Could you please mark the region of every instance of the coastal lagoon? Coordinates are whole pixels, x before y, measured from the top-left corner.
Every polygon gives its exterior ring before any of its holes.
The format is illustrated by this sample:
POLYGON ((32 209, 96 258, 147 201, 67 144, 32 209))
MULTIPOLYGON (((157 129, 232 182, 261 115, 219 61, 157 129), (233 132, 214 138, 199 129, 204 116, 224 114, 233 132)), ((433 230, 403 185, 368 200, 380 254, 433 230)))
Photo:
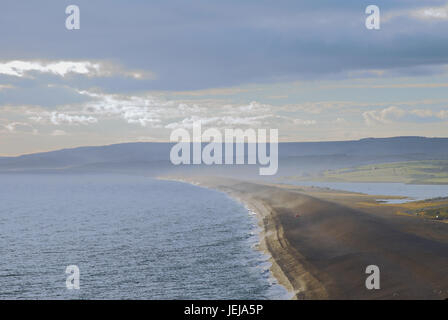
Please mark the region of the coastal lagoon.
POLYGON ((291 182, 290 184, 301 186, 312 186, 322 188, 352 192, 362 193, 370 195, 389 196, 396 196, 407 197, 404 199, 378 199, 387 203, 403 203, 413 201, 429 199, 441 197, 448 197, 448 185, 422 185, 398 183, 372 183, 350 182, 320 182, 301 181, 297 182, 291 182))
POLYGON ((254 248, 259 241, 256 218, 242 205, 220 192, 177 182, 155 180, 150 178, 126 175, 4 174, 0 177, 0 299, 266 299, 289 298, 287 291, 272 278, 269 271, 268 257, 254 248), (80 290, 70 290, 66 288, 66 269, 67 265, 77 265, 80 270, 80 290))

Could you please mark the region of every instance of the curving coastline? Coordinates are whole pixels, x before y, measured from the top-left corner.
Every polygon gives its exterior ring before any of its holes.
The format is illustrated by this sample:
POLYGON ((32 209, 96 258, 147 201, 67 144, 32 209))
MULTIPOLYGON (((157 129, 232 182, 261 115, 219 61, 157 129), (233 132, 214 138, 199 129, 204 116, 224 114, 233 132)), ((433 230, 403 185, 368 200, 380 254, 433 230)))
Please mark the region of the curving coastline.
POLYGON ((292 293, 295 299, 448 299, 448 280, 445 273, 448 268, 448 224, 434 223, 411 217, 398 216, 386 210, 372 206, 367 209, 362 209, 353 204, 360 200, 374 202, 374 197, 357 194, 329 192, 313 193, 305 188, 244 181, 218 177, 194 176, 196 177, 165 177, 161 179, 180 181, 218 190, 245 204, 249 209, 257 213, 258 220, 262 229, 260 249, 269 254, 272 274, 280 283, 292 293), (378 265, 382 271, 381 290, 366 290, 365 285, 365 267, 371 264, 378 265))
POLYGON ((218 178, 218 182, 215 178, 193 177, 160 177, 157 179, 181 182, 212 189, 225 193, 235 200, 241 203, 249 210, 255 213, 257 218, 258 223, 261 228, 260 235, 260 242, 257 248, 261 251, 269 256, 269 261, 271 264, 270 271, 279 284, 286 288, 290 292, 293 299, 297 299, 301 292, 307 288, 307 284, 312 282, 312 276, 307 274, 305 267, 302 268, 302 275, 296 278, 286 273, 282 267, 282 264, 298 264, 294 257, 288 253, 278 254, 283 252, 283 247, 289 247, 285 242, 282 227, 273 219, 272 215, 273 209, 264 201, 248 194, 240 193, 236 192, 232 187, 236 181, 228 179, 218 178))

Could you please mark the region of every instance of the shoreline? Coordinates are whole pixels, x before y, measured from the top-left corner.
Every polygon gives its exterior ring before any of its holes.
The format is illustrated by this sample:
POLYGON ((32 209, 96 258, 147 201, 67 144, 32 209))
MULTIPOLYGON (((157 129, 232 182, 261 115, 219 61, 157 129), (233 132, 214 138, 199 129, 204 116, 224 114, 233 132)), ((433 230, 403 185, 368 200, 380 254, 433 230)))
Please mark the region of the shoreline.
POLYGON ((401 216, 393 213, 393 206, 382 206, 376 203, 374 196, 350 193, 341 193, 330 191, 317 191, 306 187, 292 186, 283 186, 258 181, 254 182, 218 177, 194 176, 165 176, 157 179, 186 183, 223 192, 233 199, 243 204, 247 209, 256 213, 258 224, 261 228, 259 250, 269 256, 270 272, 277 282, 291 293, 293 299, 444 299, 448 298, 448 280, 445 275, 448 268, 448 225, 412 217, 401 216), (382 270, 382 290, 367 290, 365 286, 365 267, 372 264, 380 266, 382 270), (372 204, 366 208, 365 202, 372 204))
POLYGON ((265 217, 269 214, 268 210, 262 202, 257 203, 254 199, 242 198, 237 195, 230 192, 226 192, 221 190, 203 186, 200 186, 203 187, 218 191, 223 193, 230 197, 233 200, 241 204, 249 211, 253 212, 255 215, 259 229, 258 236, 259 240, 256 249, 268 257, 267 260, 270 264, 269 271, 271 275, 277 282, 281 286, 288 292, 289 299, 294 299, 296 295, 292 284, 282 270, 273 257, 272 253, 269 249, 266 227, 263 221, 265 217))
POLYGON ((223 193, 233 200, 241 204, 249 212, 249 211, 253 212, 256 218, 256 223, 259 228, 258 235, 258 242, 255 247, 260 253, 267 256, 267 261, 271 264, 269 268, 270 275, 277 281, 278 285, 282 286, 287 291, 289 299, 294 299, 296 296, 294 292, 294 287, 275 260, 272 255, 272 251, 269 251, 266 239, 266 235, 267 233, 263 221, 263 217, 268 215, 267 210, 262 203, 258 203, 252 199, 242 197, 234 193, 229 190, 225 190, 194 181, 194 179, 170 178, 158 177, 159 180, 173 181, 183 183, 216 191, 223 193))
MULTIPOLYGON (((317 290, 318 294, 313 298, 328 298, 324 288, 320 286, 317 281, 307 270, 305 266, 301 267, 300 276, 294 279, 286 273, 274 257, 282 243, 286 244, 287 240, 283 237, 283 230, 280 224, 273 220, 271 214, 272 208, 267 204, 259 199, 249 196, 244 196, 233 191, 229 188, 222 187, 202 181, 200 183, 197 178, 176 178, 158 177, 159 180, 175 181, 205 188, 221 192, 243 205, 246 209, 255 213, 257 223, 260 228, 259 237, 259 242, 255 249, 268 256, 268 260, 271 264, 269 271, 279 284, 287 290, 290 299, 295 300, 302 298, 307 287, 312 286, 311 290, 317 290)), ((298 265, 301 263, 290 252, 291 256, 283 257, 282 261, 292 263, 298 265)))

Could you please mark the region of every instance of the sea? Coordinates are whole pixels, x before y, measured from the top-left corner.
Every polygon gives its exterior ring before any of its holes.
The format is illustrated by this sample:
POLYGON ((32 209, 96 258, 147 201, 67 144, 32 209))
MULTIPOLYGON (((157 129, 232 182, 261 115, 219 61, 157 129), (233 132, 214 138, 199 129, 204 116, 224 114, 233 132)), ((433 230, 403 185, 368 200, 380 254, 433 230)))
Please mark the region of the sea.
POLYGON ((157 180, 149 177, 115 174, 0 174, 0 299, 290 299, 290 294, 270 275, 268 257, 255 248, 259 242, 259 229, 255 215, 242 205, 220 192, 180 182, 157 180), (73 288, 72 275, 70 266, 75 266, 79 272, 79 289, 73 288))

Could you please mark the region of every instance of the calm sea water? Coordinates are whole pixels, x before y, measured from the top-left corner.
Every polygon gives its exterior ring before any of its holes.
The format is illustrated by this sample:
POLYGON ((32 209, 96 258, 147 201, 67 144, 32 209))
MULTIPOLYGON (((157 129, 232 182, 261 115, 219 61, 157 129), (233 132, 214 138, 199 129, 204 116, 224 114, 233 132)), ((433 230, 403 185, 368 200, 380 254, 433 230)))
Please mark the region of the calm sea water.
POLYGON ((258 240, 255 218, 241 205, 219 192, 176 182, 160 181, 142 177, 117 175, 0 175, 0 299, 248 299, 265 299, 288 298, 288 293, 271 278, 267 258, 254 248, 258 240), (74 264, 80 268, 80 290, 67 290, 65 268, 74 264))
POLYGON ((405 199, 400 199, 384 200, 384 202, 391 203, 403 203, 411 201, 422 200, 440 197, 448 197, 448 185, 421 185, 398 183, 381 183, 335 182, 293 182, 294 185, 312 186, 337 190, 362 193, 372 195, 378 195, 399 196, 408 197, 405 199))

